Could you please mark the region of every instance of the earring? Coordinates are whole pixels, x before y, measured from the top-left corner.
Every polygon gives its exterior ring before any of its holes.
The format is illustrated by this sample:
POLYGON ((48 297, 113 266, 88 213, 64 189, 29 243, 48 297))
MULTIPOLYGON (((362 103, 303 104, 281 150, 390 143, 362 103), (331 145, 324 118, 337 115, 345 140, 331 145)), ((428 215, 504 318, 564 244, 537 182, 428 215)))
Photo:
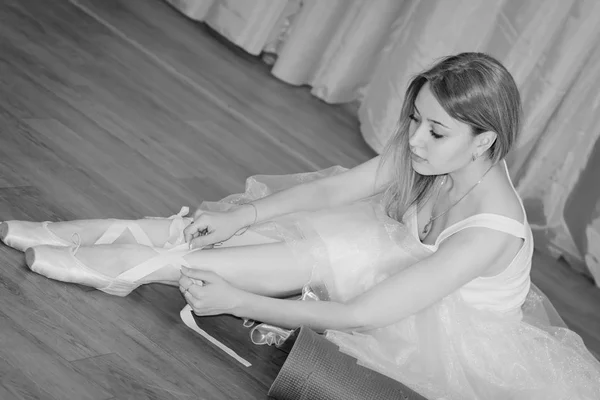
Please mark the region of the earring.
POLYGON ((475 153, 473 154, 472 155, 472 161, 475 162, 478 157, 479 156, 475 153))

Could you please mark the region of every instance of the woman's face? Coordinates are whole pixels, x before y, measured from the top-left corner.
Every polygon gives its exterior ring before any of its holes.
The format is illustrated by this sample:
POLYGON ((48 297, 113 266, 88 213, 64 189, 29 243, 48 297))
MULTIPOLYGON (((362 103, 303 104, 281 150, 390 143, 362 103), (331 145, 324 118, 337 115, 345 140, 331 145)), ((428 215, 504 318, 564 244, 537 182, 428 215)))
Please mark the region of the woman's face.
POLYGON ((466 124, 452 118, 443 108, 432 94, 429 83, 426 83, 421 89, 415 101, 409 129, 410 138, 409 142, 413 167, 418 174, 425 175, 440 175, 453 172, 467 165, 476 151, 475 137, 471 132, 471 128, 466 124))

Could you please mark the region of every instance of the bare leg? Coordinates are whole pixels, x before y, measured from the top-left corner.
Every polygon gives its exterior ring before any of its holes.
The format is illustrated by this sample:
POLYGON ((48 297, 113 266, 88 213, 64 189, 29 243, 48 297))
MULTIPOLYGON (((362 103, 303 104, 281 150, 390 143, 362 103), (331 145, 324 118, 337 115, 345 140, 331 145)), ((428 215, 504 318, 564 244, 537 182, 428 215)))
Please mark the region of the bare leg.
POLYGON ((205 269, 216 273, 235 286, 257 294, 276 297, 299 293, 304 285, 309 281, 312 271, 309 267, 298 264, 291 251, 286 244, 250 231, 248 231, 242 235, 233 237, 220 247, 210 250, 191 253, 184 257, 192 266, 201 269, 205 269))
MULTIPOLYGON (((261 295, 277 297, 299 293, 304 284, 310 279, 311 269, 298 264, 284 242, 258 245, 233 247, 219 249, 195 251, 184 256, 192 267, 215 272, 234 286, 261 295)), ((143 283, 162 282, 177 285, 181 275, 179 266, 167 266, 143 279, 143 283)))
MULTIPOLYGON (((247 232, 240 236, 236 236, 225 242, 223 246, 210 250, 193 251, 184 257, 193 268, 205 269, 216 273, 236 287, 258 294, 277 297, 299 293, 304 285, 309 281, 312 270, 306 266, 299 265, 286 244, 252 232, 247 232)), ((174 285, 178 285, 180 274, 179 268, 166 267, 148 276, 143 282, 147 283, 156 282, 170 282, 174 285)))
MULTIPOLYGON (((254 293, 271 296, 282 296, 298 293, 310 277, 311 269, 297 264, 291 252, 286 245, 248 231, 240 237, 235 237, 224 243, 223 247, 210 250, 184 250, 171 251, 174 256, 181 256, 194 268, 199 268, 215 272, 235 286, 254 293)), ((79 248, 76 257, 81 263, 105 276, 114 277, 157 255, 157 251, 150 247, 134 244, 112 244, 110 245, 99 245, 79 248)), ((141 279, 141 283, 149 283, 158 282, 177 285, 180 278, 180 265, 167 265, 155 272, 141 279)), ((34 259, 34 248, 25 253, 30 267, 34 259)), ((59 274, 50 277, 62 280, 59 274)))
POLYGON ((299 293, 301 289, 310 279, 311 271, 309 267, 298 264, 287 246, 283 243, 273 243, 260 245, 223 248, 202 252, 194 252, 184 257, 194 267, 215 272, 236 287, 258 294, 277 297, 299 293))

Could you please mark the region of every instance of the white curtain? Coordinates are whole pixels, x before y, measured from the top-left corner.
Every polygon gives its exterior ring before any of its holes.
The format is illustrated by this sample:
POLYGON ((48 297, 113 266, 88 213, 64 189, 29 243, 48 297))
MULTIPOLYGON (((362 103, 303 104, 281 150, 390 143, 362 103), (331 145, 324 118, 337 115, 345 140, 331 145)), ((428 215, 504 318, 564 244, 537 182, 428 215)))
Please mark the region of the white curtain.
POLYGON ((285 20, 285 16, 297 11, 299 1, 277 0, 166 0, 187 16, 195 20, 202 21, 232 42, 241 47, 251 54, 260 54, 274 30, 279 32, 283 27, 281 23, 285 20))
POLYGON ((348 102, 361 98, 364 89, 368 86, 385 46, 390 45, 389 36, 391 27, 400 14, 404 2, 397 0, 377 0, 363 1, 333 0, 323 1, 313 0, 303 2, 299 12, 294 16, 290 31, 277 51, 279 56, 271 72, 278 78, 294 85, 309 84, 314 95, 330 103, 348 102))
POLYGON ((538 249, 566 258, 573 267, 600 280, 600 180, 596 176, 600 171, 600 0, 594 0, 293 0, 234 1, 216 0, 169 0, 193 4, 210 3, 219 7, 246 4, 247 26, 244 30, 224 18, 201 17, 220 32, 244 32, 248 37, 256 30, 255 44, 277 56, 271 73, 278 78, 293 85, 310 84, 314 95, 329 103, 356 102, 360 104, 358 115, 364 140, 379 152, 393 131, 407 83, 411 76, 430 65, 439 57, 464 51, 482 51, 497 57, 513 74, 522 93, 525 115, 523 134, 509 160, 511 172, 526 206, 538 249), (261 25, 262 29, 247 27, 261 25))

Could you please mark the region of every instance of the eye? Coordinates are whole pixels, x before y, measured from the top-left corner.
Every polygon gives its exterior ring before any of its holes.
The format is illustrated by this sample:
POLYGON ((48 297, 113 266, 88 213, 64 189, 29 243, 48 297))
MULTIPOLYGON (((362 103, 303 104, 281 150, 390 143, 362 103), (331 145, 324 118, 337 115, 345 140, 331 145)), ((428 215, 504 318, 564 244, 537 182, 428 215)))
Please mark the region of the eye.
MULTIPOLYGON (((414 122, 416 123, 420 123, 420 118, 413 113, 409 115, 409 119, 414 122)), ((437 134, 434 130, 430 130, 431 135, 435 138, 433 139, 440 139, 444 137, 445 136, 437 134)))
POLYGON ((431 135, 436 139, 440 139, 443 138, 443 135, 440 135, 436 133, 432 130, 430 130, 431 135))

